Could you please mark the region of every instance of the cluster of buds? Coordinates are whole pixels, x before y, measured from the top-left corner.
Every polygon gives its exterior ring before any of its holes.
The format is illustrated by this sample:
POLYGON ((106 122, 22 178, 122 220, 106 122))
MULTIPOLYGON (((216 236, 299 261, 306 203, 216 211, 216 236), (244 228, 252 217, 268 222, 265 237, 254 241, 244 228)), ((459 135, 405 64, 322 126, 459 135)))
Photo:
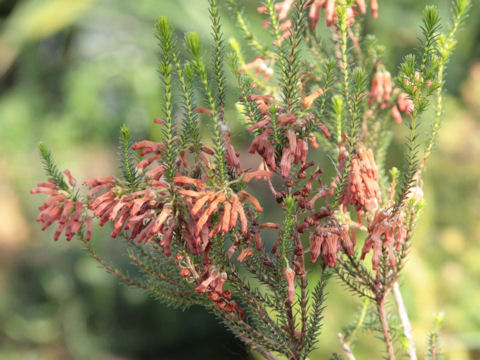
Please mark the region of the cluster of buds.
MULTIPOLYGON (((64 230, 66 239, 68 242, 79 232, 83 224, 86 223, 86 231, 85 236, 87 240, 90 239, 92 230, 92 218, 83 216, 83 205, 81 201, 77 201, 72 197, 71 192, 64 189, 60 189, 53 181, 39 183, 35 188, 30 191, 31 194, 45 194, 50 196, 39 208, 40 213, 36 221, 44 223, 42 230, 45 230, 57 221, 59 225, 54 235, 55 242, 58 240, 64 230)), ((69 171, 65 170, 67 176, 71 187, 75 186, 76 181, 71 175, 69 171)))
MULTIPOLYGON (((348 205, 353 205, 359 214, 359 223, 361 220, 361 214, 366 211, 368 212, 377 209, 381 201, 381 195, 378 182, 379 176, 373 153, 370 149, 363 148, 359 148, 351 155, 350 168, 348 172, 348 182, 340 199, 340 203, 343 204, 345 212, 348 205)), ((339 163, 344 165, 349 154, 346 149, 342 148, 339 155, 339 163)))
POLYGON ((399 251, 403 245, 407 236, 407 233, 403 214, 400 214, 393 216, 386 210, 378 210, 368 228, 369 236, 366 238, 361 257, 363 260, 367 254, 373 249, 372 265, 374 270, 378 268, 384 248, 388 249, 389 260, 391 268, 395 266, 395 255, 394 251, 399 251))

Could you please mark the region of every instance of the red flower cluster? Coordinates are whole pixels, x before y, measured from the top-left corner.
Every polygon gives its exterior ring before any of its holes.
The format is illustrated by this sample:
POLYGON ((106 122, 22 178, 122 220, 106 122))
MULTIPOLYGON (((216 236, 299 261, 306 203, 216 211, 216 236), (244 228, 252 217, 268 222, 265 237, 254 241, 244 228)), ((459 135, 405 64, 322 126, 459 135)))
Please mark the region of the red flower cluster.
MULTIPOLYGON (((82 202, 76 200, 72 197, 71 192, 59 189, 52 181, 40 183, 36 187, 29 192, 32 194, 46 194, 50 196, 39 208, 40 213, 36 221, 44 223, 42 230, 45 230, 57 221, 59 225, 53 237, 57 241, 64 230, 67 241, 70 241, 80 230, 83 224, 86 223, 86 239, 89 240, 91 236, 92 226, 92 219, 83 215, 83 206, 82 202)), ((76 184, 76 180, 71 175, 69 171, 65 170, 67 176, 72 187, 76 184)))
MULTIPOLYGON (((387 71, 383 70, 378 70, 374 77, 369 95, 369 105, 372 105, 375 101, 380 104, 382 109, 388 108, 393 89, 391 74, 387 71)), ((400 92, 391 109, 391 114, 393 118, 398 124, 402 123, 402 117, 401 112, 409 115, 413 112, 414 103, 406 93, 400 92)))
POLYGON ((412 100, 407 94, 402 92, 398 97, 397 102, 397 104, 392 107, 392 116, 397 123, 402 123, 402 117, 400 112, 402 112, 408 115, 409 115, 413 112, 414 108, 414 104, 412 100))
MULTIPOLYGON (((312 29, 316 28, 320 15, 321 9, 324 9, 326 14, 326 20, 327 26, 331 26, 333 24, 338 22, 337 7, 337 0, 309 0, 304 6, 310 6, 308 16, 310 21, 310 25, 312 29)), ((290 10, 295 0, 285 0, 280 2, 276 3, 274 7, 277 13, 277 17, 279 21, 283 21, 280 25, 280 27, 289 28, 291 27, 291 21, 287 17, 290 10)), ((358 13, 365 14, 366 12, 366 4, 365 0, 356 0, 356 4, 347 8, 347 16, 349 25, 353 24, 358 13)), ((378 0, 371 0, 370 5, 373 19, 378 17, 378 0)), ((263 6, 258 8, 258 13, 263 13, 267 12, 267 8, 263 6)), ((289 37, 287 29, 280 29, 285 31, 283 38, 289 37)), ((264 25, 268 24, 270 21, 266 21, 264 25)))
POLYGON ((315 263, 319 255, 322 255, 325 263, 331 267, 335 266, 337 253, 342 249, 342 243, 344 249, 348 254, 352 255, 354 251, 355 241, 350 237, 346 226, 330 224, 318 225, 314 232, 309 236, 310 244, 311 262, 315 263))
POLYGON ((93 179, 85 182, 85 185, 92 187, 89 193, 91 199, 88 204, 89 209, 93 211, 94 216, 100 218, 100 225, 102 226, 109 221, 113 222, 113 230, 111 235, 114 239, 123 231, 130 231, 130 239, 137 239, 138 242, 149 242, 156 236, 160 234, 162 239, 160 244, 164 247, 166 254, 170 254, 170 247, 173 236, 173 232, 178 221, 172 216, 172 209, 171 205, 165 203, 165 198, 169 197, 166 189, 167 185, 159 180, 152 180, 152 184, 151 188, 135 192, 122 194, 122 189, 117 180, 113 177, 93 179), (107 191, 101 192, 106 189, 107 191))
MULTIPOLYGON (((359 217, 364 211, 372 211, 378 208, 381 201, 381 196, 380 189, 378 184, 379 176, 377 168, 372 151, 369 149, 361 148, 356 150, 354 154, 352 154, 350 168, 348 172, 348 182, 340 200, 343 205, 345 210, 348 205, 352 204, 359 213, 359 217)), ((343 148, 340 152, 339 159, 339 164, 344 164, 348 155, 347 151, 343 148)))
POLYGON ((378 103, 383 105, 381 107, 385 107, 388 105, 383 102, 388 102, 392 93, 393 88, 391 75, 388 71, 382 70, 378 70, 374 76, 369 96, 369 105, 372 105, 374 100, 378 103))
POLYGON ((366 239, 362 252, 361 258, 364 259, 367 253, 373 248, 373 255, 372 259, 373 269, 376 270, 380 262, 384 246, 388 251, 390 264, 391 268, 395 266, 395 257, 394 250, 399 252, 407 236, 405 222, 402 215, 398 215, 393 217, 385 210, 380 210, 375 213, 374 219, 368 228, 369 235, 366 239))
MULTIPOLYGON (((277 108, 275 115, 276 128, 279 133, 284 134, 289 144, 282 149, 281 159, 279 163, 282 177, 287 178, 289 177, 292 164, 305 164, 308 152, 308 143, 306 139, 298 138, 307 124, 307 119, 299 119, 294 115, 286 113, 283 109, 277 108)), ((260 132, 253 141, 249 149, 250 153, 257 153, 262 157, 269 168, 275 171, 277 170, 276 150, 273 143, 274 131, 272 125, 272 119, 271 106, 273 106, 273 96, 267 95, 250 95, 248 101, 255 101, 258 109, 264 118, 247 129, 252 132, 256 130, 260 132)), ((319 147, 313 135, 309 139, 314 148, 319 147)), ((319 125, 320 130, 324 131, 324 125, 319 125)), ((312 113, 306 116, 313 117, 312 113)))

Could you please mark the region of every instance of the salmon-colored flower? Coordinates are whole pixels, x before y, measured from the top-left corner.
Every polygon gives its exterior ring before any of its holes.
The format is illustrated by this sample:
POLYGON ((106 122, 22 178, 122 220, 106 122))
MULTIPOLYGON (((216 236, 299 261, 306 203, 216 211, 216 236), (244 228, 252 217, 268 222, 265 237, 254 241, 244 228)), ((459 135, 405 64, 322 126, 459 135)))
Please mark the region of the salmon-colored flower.
POLYGON ((202 293, 213 291, 219 294, 223 294, 223 286, 227 279, 227 274, 224 272, 219 272, 215 267, 209 267, 204 277, 204 279, 195 289, 197 292, 202 293))
POLYGON ((275 171, 277 169, 275 152, 276 154, 275 148, 270 141, 269 136, 274 132, 270 129, 266 129, 264 132, 256 136, 252 142, 249 149, 249 153, 257 153, 263 158, 266 163, 271 169, 275 171))
POLYGON ((242 170, 241 165, 238 159, 239 155, 235 150, 232 145, 230 141, 230 132, 228 131, 224 131, 223 135, 224 141, 223 143, 225 151, 225 157, 226 163, 227 165, 232 167, 236 169, 237 174, 241 174, 242 170))
POLYGON ((288 287, 288 302, 293 303, 295 294, 295 286, 294 282, 295 278, 295 271, 288 266, 284 268, 284 276, 287 281, 288 287))
POLYGON ((355 244, 353 240, 350 238, 347 227, 342 225, 337 225, 328 224, 317 226, 315 230, 311 235, 309 239, 310 243, 311 262, 314 264, 321 253, 325 263, 331 267, 335 266, 337 254, 343 247, 348 254, 353 254, 355 244))
MULTIPOLYGON (((157 236, 161 239, 160 244, 163 247, 166 254, 170 255, 170 247, 174 231, 177 225, 177 219, 173 217, 173 211, 172 207, 164 202, 160 201, 159 197, 165 197, 169 194, 165 191, 148 189, 122 194, 120 183, 112 178, 100 178, 91 180, 84 183, 92 187, 90 191, 93 195, 88 204, 89 209, 93 211, 93 216, 100 218, 100 225, 102 226, 109 221, 113 222, 113 230, 111 235, 114 239, 123 231, 130 231, 129 239, 137 239, 137 242, 148 242, 157 236), (100 191, 107 189, 101 194, 100 191)), ((154 185, 164 188, 163 181, 156 180, 154 185)))
POLYGON ((318 88, 309 95, 304 98, 303 97, 302 104, 303 106, 308 109, 309 108, 312 106, 316 99, 324 94, 324 92, 323 88, 318 88))
POLYGON ((392 107, 391 114, 396 123, 401 124, 403 120, 400 112, 397 106, 395 105, 392 107))
POLYGON ((249 257, 253 256, 253 249, 251 248, 247 248, 243 249, 237 258, 238 263, 239 262, 243 262, 249 257))
POLYGON ((395 267, 395 255, 394 251, 399 251, 404 243, 407 236, 406 228, 403 214, 397 215, 393 215, 385 210, 378 210, 368 228, 369 235, 366 239, 362 252, 361 258, 364 259, 367 253, 373 249, 372 265, 374 270, 378 268, 383 252, 384 247, 388 252, 390 266, 395 267))
MULTIPOLYGON (((59 224, 54 234, 54 240, 57 241, 62 233, 64 232, 67 241, 70 241, 80 230, 86 222, 86 232, 85 236, 86 240, 90 240, 92 223, 90 217, 84 215, 83 210, 83 205, 81 201, 75 199, 68 191, 62 190, 55 185, 52 181, 40 183, 35 188, 30 191, 31 194, 45 194, 50 196, 39 208, 40 213, 35 221, 45 223, 41 230, 45 230, 56 222, 59 224)), ((76 181, 68 170, 65 170, 70 185, 74 186, 76 181)))
POLYGON ((372 105, 375 99, 377 103, 381 104, 385 101, 389 102, 392 92, 393 88, 391 75, 388 71, 382 70, 378 70, 375 75, 373 79, 371 89, 369 95, 369 104, 372 105))
POLYGON ((397 102, 398 107, 400 111, 405 113, 409 115, 413 112, 414 108, 414 103, 411 98, 407 94, 402 92, 399 96, 397 102))
MULTIPOLYGON (((241 232, 245 235, 248 231, 248 220, 242 203, 248 200, 258 213, 263 210, 257 199, 247 192, 243 190, 236 194, 231 191, 226 191, 204 190, 205 184, 199 180, 183 176, 177 177, 173 180, 180 184, 198 184, 199 191, 184 189, 179 190, 179 194, 191 199, 192 206, 190 210, 195 222, 195 235, 198 236, 203 229, 208 229, 208 237, 210 238, 217 234, 224 234, 228 232, 237 225, 238 220, 240 220, 241 232), (218 223, 213 227, 211 223, 213 213, 218 214, 219 218, 218 223)), ((253 175, 247 175, 247 179, 250 180, 252 176, 265 176, 269 172, 257 172, 253 175)))
POLYGON ((256 59, 251 62, 244 65, 243 69, 239 69, 241 72, 244 68, 246 70, 251 70, 255 71, 255 76, 260 76, 258 75, 263 74, 263 81, 268 81, 273 74, 274 74, 274 70, 270 67, 264 58, 260 56, 259 55, 256 59))
POLYGON ((242 180, 246 183, 250 182, 253 179, 263 179, 265 180, 273 175, 273 173, 267 170, 261 169, 259 169, 259 170, 251 172, 247 172, 242 174, 242 180))
MULTIPOLYGON (((369 149, 359 148, 351 155, 350 168, 348 171, 348 182, 340 199, 345 208, 350 204, 354 206, 357 211, 371 211, 377 209, 381 201, 381 195, 378 182, 379 178, 378 170, 373 156, 373 152, 369 149)), ((348 155, 344 148, 339 155, 340 164, 344 164, 345 160, 348 155)))
MULTIPOLYGON (((337 0, 312 0, 308 3, 310 3, 309 13, 308 16, 310 21, 310 25, 312 29, 316 28, 320 15, 321 8, 325 10, 325 14, 327 26, 331 26, 333 24, 338 22, 337 5, 338 7, 337 0)), ((347 10, 347 25, 351 25, 355 22, 355 18, 358 14, 357 9, 362 14, 366 14, 366 5, 365 0, 356 0, 356 4, 348 7, 347 10)), ((371 0, 371 5, 372 17, 377 18, 378 14, 378 5, 376 0, 371 0)))

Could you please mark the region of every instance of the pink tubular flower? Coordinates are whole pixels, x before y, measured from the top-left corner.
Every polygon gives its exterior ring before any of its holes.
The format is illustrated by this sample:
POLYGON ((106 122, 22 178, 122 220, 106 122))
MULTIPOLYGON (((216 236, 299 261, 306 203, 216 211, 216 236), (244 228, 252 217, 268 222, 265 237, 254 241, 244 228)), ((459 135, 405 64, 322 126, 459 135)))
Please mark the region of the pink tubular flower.
MULTIPOLYGON (((256 59, 249 63, 244 65, 244 69, 247 70, 251 70, 255 71, 255 76, 260 76, 258 75, 263 74, 263 81, 268 81, 270 77, 274 74, 274 70, 268 66, 268 65, 264 58, 260 56, 259 55, 256 59)), ((239 70, 242 71, 243 69, 239 70)))
POLYGON ((242 170, 240 163, 238 159, 239 155, 235 150, 232 145, 230 141, 230 133, 226 130, 223 135, 224 139, 225 155, 225 157, 227 165, 235 168, 237 172, 237 174, 241 174, 242 170))
POLYGON ((227 279, 227 274, 224 272, 221 273, 216 269, 212 267, 209 267, 204 277, 205 278, 195 289, 197 292, 202 293, 213 291, 219 294, 223 294, 223 286, 227 279))
POLYGON ((322 255, 325 263, 331 267, 335 266, 337 253, 342 249, 342 243, 346 253, 353 254, 355 244, 350 237, 345 226, 337 225, 331 226, 333 225, 319 225, 311 235, 309 239, 310 243, 311 262, 315 263, 319 255, 322 255))
MULTIPOLYGON (((42 230, 45 230, 56 222, 60 223, 54 234, 54 240, 57 241, 64 230, 66 239, 69 242, 80 230, 85 221, 87 222, 86 240, 89 240, 91 236, 91 218, 83 216, 83 204, 79 201, 72 199, 70 194, 66 191, 62 191, 52 182, 46 182, 37 184, 37 187, 30 191, 31 194, 46 194, 50 197, 39 207, 40 213, 36 221, 44 223, 42 230)), ((69 180, 70 185, 74 186, 76 182, 67 169, 65 172, 69 180)))
POLYGON ((397 102, 398 108, 400 111, 409 115, 413 112, 414 108, 414 104, 412 100, 408 95, 408 94, 402 92, 399 96, 397 102))
MULTIPOLYGON (((320 10, 323 8, 326 14, 326 20, 327 26, 331 26, 333 24, 338 22, 337 6, 336 0, 310 0, 310 7, 308 16, 310 21, 310 25, 312 29, 316 28, 320 15, 320 10)), ((357 16, 357 9, 362 14, 366 14, 366 5, 365 0, 356 0, 356 5, 353 5, 347 8, 347 24, 352 25, 355 21, 355 16, 357 16)), ((372 0, 371 3, 372 17, 377 18, 378 14, 378 5, 376 0, 372 0)))
MULTIPOLYGON (((130 231, 129 239, 135 239, 139 242, 148 242, 157 236, 161 238, 160 245, 163 247, 166 254, 170 255, 170 246, 177 221, 173 216, 171 205, 166 204, 158 199, 160 197, 167 196, 167 191, 147 189, 129 193, 122 194, 123 191, 119 182, 113 178, 100 178, 84 182, 91 187, 90 193, 93 195, 88 204, 90 210, 92 210, 94 215, 100 219, 100 225, 102 226, 109 221, 113 222, 113 230, 111 235, 114 239, 123 231, 130 231)), ((164 188, 162 180, 152 180, 150 185, 154 188, 164 188)), ((146 147, 151 147, 148 143, 146 147)))
POLYGON ((64 173, 68 178, 69 183, 71 186, 75 186, 76 184, 76 180, 71 174, 71 173, 67 168, 64 172, 64 173))
POLYGON ((377 71, 374 77, 369 95, 369 104, 372 105, 374 100, 381 105, 384 101, 389 102, 390 98, 393 88, 391 74, 387 71, 377 71))
POLYGON ((281 20, 285 20, 291 7, 295 0, 285 0, 276 4, 275 5, 275 9, 278 13, 277 17, 281 22, 281 20))
POLYGON ((378 0, 371 0, 371 5, 372 17, 376 19, 378 16, 378 0))
POLYGON ((391 114, 396 123, 401 124, 403 120, 400 112, 397 106, 395 105, 392 107, 391 114))
MULTIPOLYGON (((354 206, 357 211, 371 211, 377 209, 381 201, 381 196, 378 182, 379 176, 376 164, 373 156, 373 152, 370 149, 360 148, 352 155, 350 167, 348 174, 348 183, 339 201, 346 207, 350 204, 354 206)), ((346 156, 346 149, 340 152, 340 163, 344 163, 346 156)))
POLYGON ((284 274, 286 281, 287 279, 288 287, 288 302, 293 303, 294 299, 295 291, 295 287, 294 283, 295 277, 295 271, 288 266, 284 268, 284 274))
POLYGON ((366 5, 365 0, 356 0, 356 3, 360 12, 360 13, 365 14, 366 12, 366 5))
POLYGON ((248 151, 253 154, 255 152, 259 154, 270 168, 275 171, 277 168, 275 154, 275 150, 274 146, 270 143, 269 136, 274 132, 270 129, 266 129, 264 132, 256 136, 252 142, 248 151))
MULTIPOLYGON (((209 238, 211 238, 216 234, 224 234, 231 230, 237 223, 240 219, 240 229, 242 234, 248 233, 248 222, 245 210, 242 204, 248 200, 258 213, 263 210, 257 199, 247 192, 243 190, 236 194, 228 192, 209 190, 203 190, 205 184, 199 185, 199 190, 197 191, 186 189, 179 190, 179 194, 185 196, 189 201, 191 205, 190 210, 195 226, 194 236, 199 236, 202 230, 206 230, 209 238), (217 224, 213 226, 211 217, 215 213, 219 215, 219 220, 217 224)), ((193 179, 182 176, 173 179, 179 184, 198 183, 199 179, 193 179)), ((258 176, 264 176, 271 173, 265 172, 260 173, 256 172, 258 176)))
POLYGON ((237 258, 238 263, 239 262, 243 262, 249 257, 253 256, 253 252, 252 248, 245 248, 245 249, 241 251, 241 252, 237 258))
POLYGON ((395 255, 394 251, 399 251, 404 243, 407 236, 407 232, 405 228, 405 223, 402 215, 391 217, 389 213, 385 210, 378 210, 375 214, 374 218, 368 229, 369 234, 365 241, 361 257, 363 260, 367 253, 373 249, 372 265, 374 270, 378 268, 384 247, 387 249, 389 258, 390 266, 395 267, 395 255))
POLYGON ((309 108, 312 106, 316 99, 324 94, 324 92, 323 88, 318 88, 309 95, 305 97, 302 101, 302 105, 306 108, 308 109, 309 108))

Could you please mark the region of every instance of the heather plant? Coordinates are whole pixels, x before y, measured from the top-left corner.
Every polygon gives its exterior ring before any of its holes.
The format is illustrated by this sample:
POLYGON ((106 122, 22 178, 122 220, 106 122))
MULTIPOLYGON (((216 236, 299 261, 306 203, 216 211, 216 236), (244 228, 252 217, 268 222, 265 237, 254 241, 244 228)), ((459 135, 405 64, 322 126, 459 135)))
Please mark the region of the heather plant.
MULTIPOLYGON (((352 349, 358 333, 367 329, 381 334, 388 360, 406 354, 411 359, 418 359, 398 281, 411 244, 413 231, 423 206, 422 177, 425 165, 434 147, 443 114, 443 86, 447 63, 454 49, 456 34, 469 9, 469 0, 453 1, 450 25, 442 25, 437 8, 429 5, 424 12, 420 43, 414 54, 406 56, 394 76, 381 60, 385 49, 372 35, 365 35, 361 18, 369 11, 374 19, 378 16, 378 1, 350 0, 266 0, 257 10, 266 19, 263 25, 271 35, 271 42, 263 43, 250 29, 239 1, 226 1, 250 49, 244 52, 235 37, 226 42, 223 34, 217 0, 209 0, 214 48, 210 55, 202 49, 199 34, 187 33, 184 42, 190 56, 184 57, 168 18, 160 18, 155 28, 161 47, 159 71, 162 82, 162 113, 154 120, 161 132, 161 141, 132 141, 128 127, 121 128, 119 155, 121 164, 121 176, 100 177, 85 181, 82 189, 68 170, 60 172, 44 144, 39 147, 49 179, 31 191, 48 195, 37 220, 44 223, 43 229, 58 223, 53 239, 77 237, 95 260, 125 283, 152 293, 165 304, 180 309, 199 304, 212 313, 243 342, 266 358, 306 359, 318 343, 325 310, 326 286, 329 281, 341 281, 363 304, 352 324, 346 325, 338 336, 347 359, 355 359, 352 349), (95 252, 90 243, 94 221, 113 224, 112 236, 125 244, 128 257, 141 272, 134 277, 108 263, 95 252), (226 105, 233 101, 251 139, 248 152, 258 167, 246 169, 232 143, 226 105), (387 169, 385 161, 393 131, 403 124, 408 127, 404 164, 387 169), (272 200, 281 210, 283 221, 275 222, 262 212, 265 205, 251 193, 251 182, 263 182, 272 200), (386 303, 391 295, 396 303, 396 314, 387 310, 386 303), (237 87, 228 88, 225 76, 233 75, 237 87), (433 105, 433 120, 426 116, 428 106, 433 105), (325 157, 331 169, 319 167, 325 157), (272 244, 265 239, 273 235, 276 239, 272 244)), ((427 359, 439 359, 438 328, 429 336, 427 359)), ((333 353, 332 359, 343 358, 333 353)))

